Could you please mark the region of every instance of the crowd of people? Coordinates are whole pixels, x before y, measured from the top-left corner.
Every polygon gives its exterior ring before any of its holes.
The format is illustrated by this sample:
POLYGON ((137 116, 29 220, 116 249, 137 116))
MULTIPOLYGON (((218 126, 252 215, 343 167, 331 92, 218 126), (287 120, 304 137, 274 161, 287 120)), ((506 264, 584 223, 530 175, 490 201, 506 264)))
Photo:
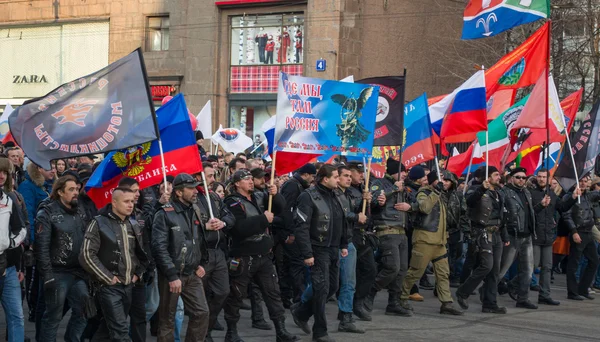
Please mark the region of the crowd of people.
POLYGON ((30 162, 25 167, 23 150, 9 146, 0 155, 0 298, 5 312, 8 341, 89 341, 145 341, 148 329, 160 341, 180 341, 184 316, 189 316, 185 341, 213 341, 212 331, 226 330, 225 342, 244 341, 238 329, 240 310, 251 310, 252 328, 275 331, 275 339, 282 342, 299 340, 286 329, 286 316, 314 341, 330 341, 325 303, 337 298, 339 332, 364 333, 358 321, 371 321, 377 294, 387 289, 386 315, 408 317, 413 315, 413 302, 423 301, 422 291, 433 290, 441 304, 439 314, 462 315, 470 308, 469 296, 479 295, 484 313, 505 314, 507 309, 497 304, 497 295, 509 294, 520 308, 537 309, 539 305, 560 305, 550 288, 555 274, 566 273, 568 300, 590 300, 600 285, 598 250, 600 215, 600 180, 586 174, 573 189, 562 189, 545 168, 530 176, 522 167, 502 170, 479 168, 467 181, 445 170, 419 165, 407 170, 396 160, 388 159, 385 177, 368 176, 362 162, 308 163, 289 175, 276 176, 272 181, 269 163, 241 154, 203 155, 203 173, 170 175, 165 183, 142 189, 134 178, 123 177, 112 193, 111 205, 98 209, 85 192, 85 185, 99 162, 92 155, 53 161, 51 171, 30 162), (36 336, 24 336, 23 300, 27 300, 29 322, 35 322, 36 336), (64 316, 71 315, 63 338, 57 335, 64 316), (267 309, 271 325, 263 314, 263 301, 267 309), (223 310, 225 325, 217 319, 223 310), (537 291, 537 302, 529 298, 537 291))

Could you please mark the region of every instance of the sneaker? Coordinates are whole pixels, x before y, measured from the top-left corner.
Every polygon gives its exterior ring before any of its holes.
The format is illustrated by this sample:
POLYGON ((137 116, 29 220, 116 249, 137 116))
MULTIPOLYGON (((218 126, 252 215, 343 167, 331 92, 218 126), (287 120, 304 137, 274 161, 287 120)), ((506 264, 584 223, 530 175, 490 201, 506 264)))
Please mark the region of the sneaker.
POLYGON ((415 301, 420 302, 424 301, 424 297, 422 296, 418 293, 413 293, 415 294, 409 295, 408 299, 412 301, 415 301))
POLYGON ((595 285, 592 287, 592 291, 593 289, 596 293, 600 292, 600 285, 595 285))
POLYGON ((596 294, 596 291, 592 288, 588 288, 588 293, 592 294, 596 294))

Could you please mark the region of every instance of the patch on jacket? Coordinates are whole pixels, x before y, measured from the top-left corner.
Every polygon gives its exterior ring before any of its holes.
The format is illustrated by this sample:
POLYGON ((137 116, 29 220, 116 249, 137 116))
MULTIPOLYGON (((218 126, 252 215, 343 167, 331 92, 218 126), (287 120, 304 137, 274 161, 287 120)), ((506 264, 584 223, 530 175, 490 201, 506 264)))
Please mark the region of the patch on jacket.
POLYGON ((179 231, 181 230, 180 226, 174 226, 170 228, 172 230, 179 231))
POLYGON ((371 187, 371 191, 375 191, 379 190, 380 187, 378 185, 374 185, 371 187))
POLYGON ((170 207, 165 207, 163 208, 165 212, 169 212, 174 211, 174 208, 169 206, 170 207))

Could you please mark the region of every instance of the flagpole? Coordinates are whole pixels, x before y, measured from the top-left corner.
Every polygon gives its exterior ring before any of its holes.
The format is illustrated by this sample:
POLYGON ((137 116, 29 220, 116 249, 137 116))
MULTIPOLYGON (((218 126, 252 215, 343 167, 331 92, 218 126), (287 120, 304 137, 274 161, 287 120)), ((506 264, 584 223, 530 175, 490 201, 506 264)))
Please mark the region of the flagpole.
POLYGON ((209 190, 204 171, 201 172, 204 188, 205 192, 205 196, 206 198, 210 216, 211 219, 214 219, 214 216, 210 199, 209 190))
MULTIPOLYGON (((569 152, 573 166, 573 170, 575 175, 576 184, 576 188, 579 189, 579 181, 577 169, 574 157, 572 150, 569 134, 567 131, 566 135, 566 139, 569 152)), ((581 199, 579 195, 578 198, 578 203, 581 203, 581 199)), ((564 115, 563 117, 563 123, 564 121, 564 115)))
POLYGON ((475 152, 475 147, 473 147, 473 149, 470 160, 469 164, 468 169, 467 175, 465 181, 465 186, 463 190, 463 195, 465 195, 468 187, 468 183, 470 174, 470 171, 472 166, 473 156, 475 152))
MULTIPOLYGON (((547 147, 545 164, 548 176, 549 176, 549 162, 548 158, 549 154, 550 139, 549 122, 549 82, 550 70, 549 72, 550 64, 551 35, 552 21, 548 20, 549 27, 548 28, 548 51, 547 55, 546 76, 546 96, 545 100, 546 122, 546 143, 547 147)), ((548 179, 546 190, 548 193, 549 187, 549 183, 550 179, 548 179)))
POLYGON ((442 181, 442 178, 440 173, 438 157, 437 154, 436 154, 434 158, 435 163, 436 167, 438 181, 442 181))
POLYGON ((486 164, 485 179, 486 181, 489 177, 489 130, 486 130, 486 164))
MULTIPOLYGON (((271 187, 274 186, 275 176, 276 156, 276 150, 274 150, 273 153, 272 163, 271 172, 270 185, 271 187)), ((268 209, 267 211, 271 212, 272 206, 273 195, 269 194, 268 203, 268 209)))
POLYGON ((164 154, 157 117, 152 100, 152 97, 150 89, 146 67, 141 48, 136 49, 140 60, 141 67, 145 82, 148 100, 151 111, 151 115, 153 120, 155 131, 157 137, 162 166, 163 179, 165 186, 165 194, 167 191, 167 181, 166 166, 164 156, 164 154))
MULTIPOLYGON (((403 143, 405 139, 404 132, 405 128, 404 123, 404 111, 402 111, 402 124, 400 140, 399 159, 400 162, 398 172, 398 180, 401 181, 402 166, 403 162, 402 157, 403 143)), ((403 70, 404 84, 402 98, 405 99, 406 89, 406 78, 407 70, 405 67, 403 70)), ((404 199, 404 189, 398 189, 400 190, 397 195, 397 203, 401 203, 404 199)))
MULTIPOLYGON (((363 194, 367 191, 369 190, 369 183, 370 179, 371 169, 372 156, 369 156, 368 160, 367 173, 365 180, 365 189, 363 192, 363 194)), ((365 215, 366 213, 367 200, 363 198, 362 209, 362 214, 365 215)))

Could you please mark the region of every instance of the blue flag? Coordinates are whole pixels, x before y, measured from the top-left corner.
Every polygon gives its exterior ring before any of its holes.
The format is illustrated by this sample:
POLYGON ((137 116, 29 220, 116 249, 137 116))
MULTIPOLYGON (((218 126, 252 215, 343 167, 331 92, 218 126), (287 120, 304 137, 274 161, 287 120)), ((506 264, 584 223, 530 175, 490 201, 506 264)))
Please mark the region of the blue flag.
POLYGON ((431 125, 429 117, 429 107, 427 104, 427 94, 423 93, 424 94, 404 105, 404 133, 405 139, 402 149, 402 161, 407 169, 413 166, 435 158, 435 152, 433 145, 431 129, 431 125))

